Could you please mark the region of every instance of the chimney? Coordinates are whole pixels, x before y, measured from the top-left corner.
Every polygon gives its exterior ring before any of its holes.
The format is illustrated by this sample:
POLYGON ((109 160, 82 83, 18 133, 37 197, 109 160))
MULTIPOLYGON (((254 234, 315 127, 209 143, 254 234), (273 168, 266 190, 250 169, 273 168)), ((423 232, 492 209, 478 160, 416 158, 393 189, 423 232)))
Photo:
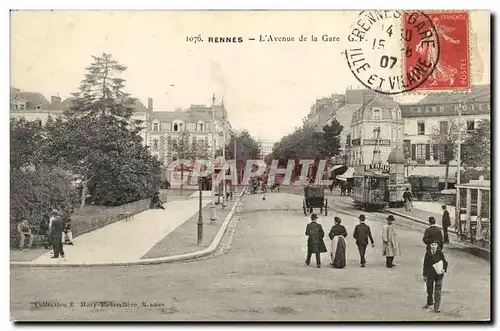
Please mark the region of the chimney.
POLYGON ((153 100, 152 98, 148 98, 148 110, 151 111, 153 110, 153 100))
POLYGON ((59 96, 51 96, 51 105, 57 106, 61 104, 61 97, 59 96))

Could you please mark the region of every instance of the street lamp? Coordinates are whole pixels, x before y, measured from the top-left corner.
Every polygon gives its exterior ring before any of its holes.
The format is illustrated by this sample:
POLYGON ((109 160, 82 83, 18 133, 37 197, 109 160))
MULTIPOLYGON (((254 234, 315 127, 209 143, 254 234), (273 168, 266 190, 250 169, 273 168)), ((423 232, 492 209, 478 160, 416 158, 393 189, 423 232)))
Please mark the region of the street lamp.
POLYGON ((212 195, 211 214, 210 218, 211 222, 217 220, 216 212, 215 199, 215 179, 216 181, 215 174, 215 145, 216 143, 215 136, 215 94, 214 92, 212 100, 212 105, 211 109, 212 113, 212 195))
POLYGON ((202 208, 202 177, 200 176, 198 180, 199 184, 199 213, 198 218, 197 237, 197 244, 199 245, 202 243, 203 239, 203 227, 202 208))

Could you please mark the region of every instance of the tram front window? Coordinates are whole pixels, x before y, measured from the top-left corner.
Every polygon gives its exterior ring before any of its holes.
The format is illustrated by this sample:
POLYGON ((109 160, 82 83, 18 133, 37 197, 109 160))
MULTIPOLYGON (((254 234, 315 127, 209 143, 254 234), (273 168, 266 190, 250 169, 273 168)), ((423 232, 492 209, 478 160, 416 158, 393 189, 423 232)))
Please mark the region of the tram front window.
POLYGON ((384 190, 385 188, 385 179, 383 178, 372 178, 371 181, 371 189, 374 190, 384 190))

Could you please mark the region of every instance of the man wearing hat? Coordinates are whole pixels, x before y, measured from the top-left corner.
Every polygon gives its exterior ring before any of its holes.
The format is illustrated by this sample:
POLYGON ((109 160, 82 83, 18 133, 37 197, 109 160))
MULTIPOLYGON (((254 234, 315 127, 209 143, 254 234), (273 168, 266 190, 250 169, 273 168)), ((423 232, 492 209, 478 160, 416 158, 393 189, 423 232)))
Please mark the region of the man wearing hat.
POLYGON ((328 251, 327 250, 323 240, 325 234, 321 224, 318 224, 316 221, 318 217, 314 212, 311 216, 311 222, 307 225, 305 235, 308 236, 308 243, 307 241, 308 250, 307 257, 305 263, 307 265, 309 265, 313 252, 316 257, 317 268, 321 267, 320 253, 324 253, 328 251))
POLYGON ((395 219, 393 215, 389 215, 387 218, 387 224, 384 225, 382 234, 383 246, 383 254, 386 258, 386 268, 392 268, 396 265, 393 264, 394 257, 400 254, 400 246, 398 241, 397 241, 395 228, 392 224, 395 219))
POLYGON ((423 308, 427 309, 431 306, 434 306, 434 311, 439 314, 440 310, 441 297, 442 283, 444 274, 447 270, 448 264, 443 253, 439 247, 439 243, 432 241, 429 246, 429 251, 426 252, 423 264, 423 278, 426 283, 427 299, 425 306, 423 308))
POLYGON ((449 244, 448 227, 451 226, 451 222, 449 213, 446 205, 442 205, 443 213, 442 218, 443 238, 443 243, 448 244, 449 244))
POLYGON ((374 241, 371 232, 370 227, 364 223, 365 221, 365 217, 362 213, 359 217, 360 223, 355 227, 353 235, 356 241, 356 245, 358 246, 358 250, 360 255, 360 259, 361 267, 365 267, 366 261, 365 256, 366 248, 368 244, 369 239, 373 248, 374 246, 374 241))
POLYGON ((430 225, 424 232, 423 240, 424 244, 426 244, 427 251, 429 251, 431 242, 434 242, 438 244, 440 249, 444 248, 443 247, 443 236, 440 228, 436 225, 436 221, 434 217, 430 216, 432 217, 429 217, 428 221, 430 225))
POLYGON ((64 231, 64 222, 61 215, 58 211, 56 216, 51 217, 50 231, 50 240, 54 250, 53 258, 59 258, 60 255, 64 258, 65 255, 63 250, 62 235, 64 231))

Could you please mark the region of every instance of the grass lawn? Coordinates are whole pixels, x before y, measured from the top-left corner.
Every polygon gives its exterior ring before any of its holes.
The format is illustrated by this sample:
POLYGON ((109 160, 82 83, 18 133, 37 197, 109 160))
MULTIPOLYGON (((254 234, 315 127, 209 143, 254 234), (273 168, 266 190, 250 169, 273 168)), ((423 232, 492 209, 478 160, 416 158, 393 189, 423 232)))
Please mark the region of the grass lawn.
POLYGON ((170 256, 194 252, 208 247, 212 242, 229 212, 235 203, 234 201, 230 201, 224 210, 218 206, 216 214, 218 219, 212 223, 210 221, 210 209, 208 206, 202 209, 203 223, 203 242, 198 247, 197 242, 198 212, 188 220, 172 232, 170 233, 147 252, 142 258, 143 259, 170 256))

